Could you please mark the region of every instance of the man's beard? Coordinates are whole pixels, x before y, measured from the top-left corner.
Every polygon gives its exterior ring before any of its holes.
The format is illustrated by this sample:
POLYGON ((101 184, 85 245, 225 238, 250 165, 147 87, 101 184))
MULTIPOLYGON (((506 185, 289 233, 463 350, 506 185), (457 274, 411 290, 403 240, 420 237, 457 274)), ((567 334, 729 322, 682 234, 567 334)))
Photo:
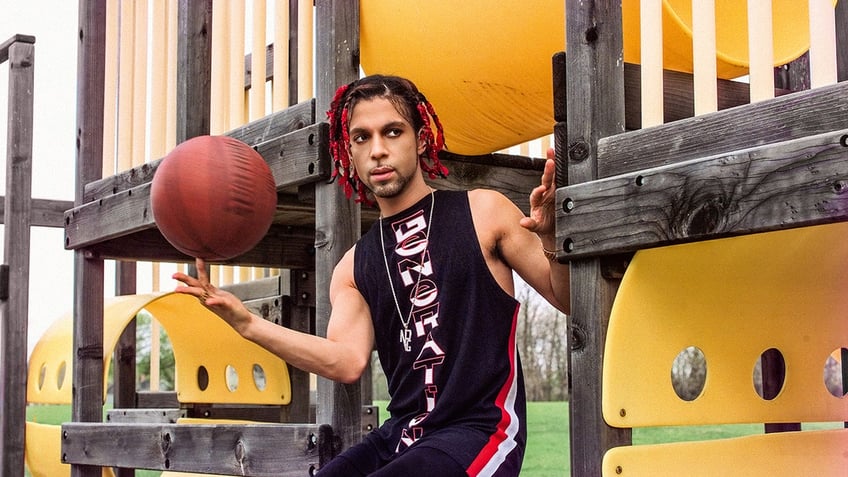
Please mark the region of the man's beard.
POLYGON ((366 186, 371 195, 381 198, 392 198, 400 194, 410 182, 410 177, 404 176, 398 174, 395 180, 375 186, 368 187, 366 186))

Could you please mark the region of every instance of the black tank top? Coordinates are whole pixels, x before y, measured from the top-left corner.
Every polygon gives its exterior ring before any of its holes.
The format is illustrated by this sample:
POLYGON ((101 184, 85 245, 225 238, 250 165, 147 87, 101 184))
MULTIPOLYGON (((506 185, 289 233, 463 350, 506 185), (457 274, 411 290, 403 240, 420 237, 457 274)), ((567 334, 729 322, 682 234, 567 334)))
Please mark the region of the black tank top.
POLYGON ((412 445, 431 446, 449 453, 473 475, 518 475, 526 439, 524 385, 515 340, 519 303, 498 285, 485 262, 473 224, 467 192, 437 191, 403 212, 377 222, 358 242, 355 251, 354 278, 371 311, 378 354, 387 378, 391 399, 388 409, 391 417, 367 439, 380 441, 379 446, 385 454, 400 452, 412 445))

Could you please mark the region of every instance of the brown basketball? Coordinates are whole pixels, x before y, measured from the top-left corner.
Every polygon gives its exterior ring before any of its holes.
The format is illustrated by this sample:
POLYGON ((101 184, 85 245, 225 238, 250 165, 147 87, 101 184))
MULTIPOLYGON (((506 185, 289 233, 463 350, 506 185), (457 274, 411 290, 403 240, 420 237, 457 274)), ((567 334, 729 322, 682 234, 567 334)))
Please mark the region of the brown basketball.
POLYGON ((227 260, 243 254, 252 249, 266 234, 273 220, 277 201, 275 180, 267 163, 254 149, 239 140, 226 136, 199 136, 181 143, 163 158, 155 173, 151 186, 151 207, 153 217, 161 233, 176 249, 190 256, 211 260, 227 260))

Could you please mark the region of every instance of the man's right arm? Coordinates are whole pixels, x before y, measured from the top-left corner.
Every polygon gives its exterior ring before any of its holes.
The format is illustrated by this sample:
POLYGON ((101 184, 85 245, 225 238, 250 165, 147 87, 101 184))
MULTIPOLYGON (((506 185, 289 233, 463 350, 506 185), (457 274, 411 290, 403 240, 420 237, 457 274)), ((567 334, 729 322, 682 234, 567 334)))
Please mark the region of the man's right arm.
POLYGON ((332 380, 348 383, 355 382, 360 376, 370 361, 373 347, 374 334, 369 309, 363 297, 356 287, 353 278, 353 250, 351 249, 340 261, 334 271, 330 287, 330 299, 332 307, 326 338, 303 333, 279 326, 252 314, 250 323, 242 332, 243 336, 269 350, 297 368, 320 375, 332 380))

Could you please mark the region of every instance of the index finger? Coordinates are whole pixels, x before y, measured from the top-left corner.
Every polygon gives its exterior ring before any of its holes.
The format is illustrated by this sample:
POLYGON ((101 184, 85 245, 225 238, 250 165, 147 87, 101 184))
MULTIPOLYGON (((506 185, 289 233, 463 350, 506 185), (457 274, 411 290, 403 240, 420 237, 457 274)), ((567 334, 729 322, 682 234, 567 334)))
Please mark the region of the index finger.
POLYGON ((548 158, 545 163, 544 169, 541 181, 543 186, 544 186, 549 190, 553 189, 554 179, 555 181, 556 167, 555 160, 551 158, 548 158))
POLYGON ((197 276, 199 281, 203 284, 208 284, 210 283, 208 274, 207 269, 205 265, 205 261, 201 258, 196 258, 195 265, 197 272, 197 276))

